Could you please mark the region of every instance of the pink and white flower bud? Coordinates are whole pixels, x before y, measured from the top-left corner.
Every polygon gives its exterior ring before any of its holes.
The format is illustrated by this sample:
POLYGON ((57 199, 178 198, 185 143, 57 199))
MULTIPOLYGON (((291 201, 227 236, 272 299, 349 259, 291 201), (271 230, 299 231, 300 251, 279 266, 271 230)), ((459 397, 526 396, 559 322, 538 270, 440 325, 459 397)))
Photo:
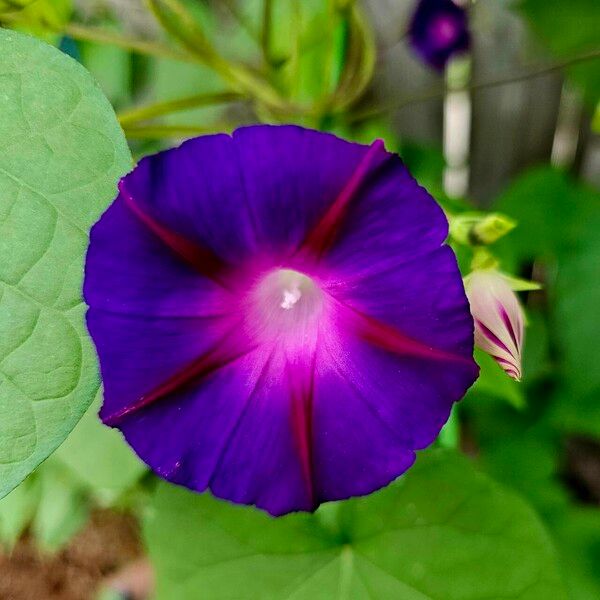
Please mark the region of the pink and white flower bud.
POLYGON ((521 356, 524 337, 524 316, 522 308, 516 295, 503 275, 495 270, 482 270, 471 273, 466 280, 466 290, 475 324, 475 344, 493 357, 509 376, 517 380, 521 380, 522 370, 522 360, 521 356))

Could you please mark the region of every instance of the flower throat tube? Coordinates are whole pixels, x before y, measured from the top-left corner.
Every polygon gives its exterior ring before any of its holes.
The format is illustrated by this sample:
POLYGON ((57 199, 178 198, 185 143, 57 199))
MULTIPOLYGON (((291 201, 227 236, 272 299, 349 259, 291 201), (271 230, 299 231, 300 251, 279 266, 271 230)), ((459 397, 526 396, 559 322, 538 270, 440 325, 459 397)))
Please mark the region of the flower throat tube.
POLYGON ((138 455, 162 478, 198 491, 210 489, 214 495, 238 503, 253 504, 275 515, 300 510, 314 510, 321 502, 370 493, 392 481, 412 465, 417 450, 432 444, 454 405, 478 376, 473 357, 473 322, 453 252, 444 244, 448 226, 443 212, 427 192, 416 183, 397 156, 386 151, 381 141, 365 146, 299 127, 260 125, 190 140, 179 147, 144 159, 121 181, 117 198, 92 230, 83 291, 89 307, 86 320, 99 354, 105 399, 100 415, 105 424, 119 428, 138 455))

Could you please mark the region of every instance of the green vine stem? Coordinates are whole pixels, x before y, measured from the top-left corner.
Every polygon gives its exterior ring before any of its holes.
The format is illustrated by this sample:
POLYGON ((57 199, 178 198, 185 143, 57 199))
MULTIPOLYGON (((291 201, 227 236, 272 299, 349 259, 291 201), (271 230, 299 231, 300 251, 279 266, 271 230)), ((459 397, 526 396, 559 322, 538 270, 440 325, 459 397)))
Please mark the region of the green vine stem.
POLYGON ((143 121, 155 118, 161 116, 194 108, 234 102, 245 99, 242 95, 236 92, 228 91, 222 92, 199 94, 174 100, 159 102, 122 111, 118 116, 120 123, 124 127, 143 121))
POLYGON ((272 66, 276 63, 272 53, 272 49, 271 45, 272 41, 273 11, 273 0, 263 0, 262 20, 262 24, 260 38, 263 57, 266 64, 272 66))
MULTIPOLYGON (((184 62, 197 62, 194 56, 188 52, 183 51, 158 42, 137 39, 100 28, 71 23, 59 26, 44 20, 41 24, 46 31, 56 34, 68 36, 76 40, 93 42, 102 44, 113 45, 135 53, 184 62)), ((17 15, 3 14, 1 20, 11 25, 27 26, 29 24, 17 15)))
POLYGON ((235 127, 228 123, 218 123, 211 126, 187 125, 159 125, 137 126, 124 126, 124 132, 129 139, 156 139, 192 137, 207 134, 226 131, 230 131, 235 127))
POLYGON ((289 109, 288 103, 265 81, 253 73, 244 65, 232 62, 222 57, 209 41, 193 16, 179 0, 146 0, 149 8, 162 27, 169 33, 189 52, 196 57, 198 61, 212 69, 231 85, 234 90, 247 95, 277 110, 284 110, 289 109))
POLYGON ((373 33, 365 18, 354 2, 348 2, 340 9, 347 25, 346 54, 344 67, 340 75, 337 87, 331 96, 326 100, 326 104, 332 112, 342 112, 360 98, 370 83, 374 72, 376 57, 376 48, 373 33))
MULTIPOLYGON (((302 105, 286 100, 263 78, 242 64, 229 61, 220 55, 207 38, 194 17, 179 0, 146 0, 149 8, 161 26, 177 40, 182 48, 175 48, 160 42, 137 39, 100 28, 74 23, 59 26, 46 22, 42 23, 45 29, 53 33, 68 35, 74 39, 116 46, 137 53, 172 60, 201 63, 216 72, 231 88, 231 100, 223 97, 222 101, 232 101, 234 94, 237 99, 246 98, 258 103, 258 113, 268 119, 285 120, 290 117, 316 117, 328 113, 344 111, 363 93, 371 79, 375 62, 375 48, 372 33, 352 0, 341 2, 337 0, 333 9, 343 14, 346 31, 343 48, 344 56, 338 58, 337 85, 332 93, 315 105, 302 105)), ((218 98, 205 98, 199 95, 170 102, 162 102, 126 112, 121 115, 125 124, 136 122, 199 106, 207 105, 212 101, 219 102, 218 98)), ((5 21, 12 24, 26 24, 17 17, 6 15, 5 21)), ((264 14, 272 12, 272 2, 266 0, 264 14)), ((272 16, 268 16, 262 26, 272 27, 272 16)), ((270 34, 262 33, 262 44, 270 40, 270 34)))
POLYGON ((224 6, 231 15, 240 26, 257 45, 260 46, 261 42, 261 38, 260 34, 242 11, 236 4, 234 0, 221 0, 224 6))

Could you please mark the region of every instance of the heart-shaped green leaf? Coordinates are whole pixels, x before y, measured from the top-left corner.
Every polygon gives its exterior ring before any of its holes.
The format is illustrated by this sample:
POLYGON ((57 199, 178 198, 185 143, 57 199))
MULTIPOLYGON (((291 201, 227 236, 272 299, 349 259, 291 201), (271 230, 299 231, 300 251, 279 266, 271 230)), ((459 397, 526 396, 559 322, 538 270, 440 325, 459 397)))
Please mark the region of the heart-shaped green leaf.
POLYGON ((600 22, 600 3, 596 0, 571 0, 567 3, 562 0, 521 0, 511 4, 525 16, 531 29, 558 59, 569 59, 580 56, 587 56, 588 60, 583 60, 568 69, 569 74, 582 89, 585 98, 593 110, 600 99, 600 69, 598 69, 598 57, 600 22))
POLYGON ((145 524, 145 535, 158 580, 158 598, 171 600, 220 599, 317 599, 476 600, 510 598, 514 600, 563 600, 566 596, 558 575, 553 549, 535 514, 523 501, 473 469, 468 460, 452 452, 437 450, 421 454, 415 467, 408 474, 372 496, 323 505, 314 515, 298 514, 276 519, 251 508, 239 507, 160 482, 145 524))
POLYGON ((90 404, 99 386, 95 355, 84 328, 81 289, 84 256, 89 229, 116 194, 116 181, 131 167, 131 156, 112 108, 89 74, 77 62, 39 40, 0 28, 0 498, 8 493, 64 440, 90 404))

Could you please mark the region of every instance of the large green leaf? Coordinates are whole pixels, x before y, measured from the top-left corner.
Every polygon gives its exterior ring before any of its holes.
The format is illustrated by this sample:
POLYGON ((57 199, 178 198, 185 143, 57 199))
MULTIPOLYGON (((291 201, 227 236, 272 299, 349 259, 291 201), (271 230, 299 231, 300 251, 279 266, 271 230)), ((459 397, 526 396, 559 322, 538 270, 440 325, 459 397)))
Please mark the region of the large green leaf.
POLYGON ((48 550, 57 550, 67 543, 85 521, 92 506, 104 507, 122 503, 146 470, 145 466, 127 446, 119 432, 102 425, 97 414, 102 395, 100 391, 91 406, 64 443, 59 447, 57 451, 9 494, 0 500, 0 543, 11 548, 26 529, 30 529, 38 545, 48 550))
POLYGON ((40 499, 40 487, 38 479, 33 475, 24 481, 10 494, 0 500, 0 543, 8 549, 12 548, 20 537, 31 523, 37 509, 40 499))
POLYGON ((0 32, 0 225, 0 498, 10 491, 64 440, 91 402, 99 386, 94 351, 85 332, 83 320, 85 308, 81 298, 82 269, 89 229, 115 195, 117 179, 131 167, 131 157, 111 107, 87 72, 73 60, 41 41, 5 29, 0 32))
MULTIPOLYGON (((600 2, 595 0, 539 0, 522 0, 516 5, 526 17, 532 29, 547 46, 555 56, 566 59, 600 50, 600 2)), ((592 108, 600 98, 600 70, 598 66, 598 55, 594 60, 585 61, 571 68, 570 73, 574 80, 581 85, 592 108)))
MULTIPOLYGON (((573 179, 563 172, 547 167, 540 167, 526 173, 513 182, 499 198, 495 206, 519 222, 519 226, 496 245, 504 256, 512 258, 517 269, 528 261, 539 260, 547 266, 546 293, 552 301, 551 308, 553 342, 560 351, 558 368, 552 365, 550 372, 561 377, 561 388, 557 410, 558 418, 565 428, 600 435, 600 410, 598 400, 600 392, 600 370, 596 367, 600 345, 594 320, 600 300, 600 281, 598 277, 598 266, 600 262, 600 239, 597 232, 600 227, 600 193, 573 179)), ((525 345, 531 344, 536 332, 532 329, 525 345)))
POLYGON ((503 399, 514 407, 520 409, 525 406, 525 401, 523 393, 522 386, 507 375, 490 355, 478 349, 476 349, 474 354, 476 361, 480 368, 480 376, 468 393, 469 397, 473 395, 486 394, 503 399))
POLYGON ((475 600, 509 598, 516 600, 562 600, 565 596, 549 539, 531 509, 518 498, 473 469, 467 459, 449 451, 438 450, 422 453, 415 467, 405 476, 387 488, 368 497, 324 505, 314 515, 300 514, 274 519, 251 508, 236 506, 160 482, 144 527, 149 551, 158 574, 158 599, 242 598, 247 599, 393 598, 400 600, 475 600))
POLYGON ((563 425, 571 430, 592 434, 600 437, 600 369, 598 369, 598 356, 600 352, 600 339, 598 335, 597 315, 600 304, 600 280, 599 276, 600 256, 600 238, 598 234, 600 227, 600 202, 596 197, 595 218, 586 219, 586 229, 582 233, 576 248, 560 262, 555 293, 556 307, 554 317, 557 334, 558 332, 563 361, 564 388, 559 395, 557 414, 563 425))
POLYGON ((66 467, 52 456, 34 476, 39 480, 40 492, 39 501, 31 526, 32 533, 38 546, 46 551, 56 551, 66 544, 79 529, 85 524, 89 514, 89 500, 84 489, 72 475, 66 467))
POLYGON ((600 511, 595 507, 585 507, 577 506, 566 512, 552 524, 552 529, 560 548, 562 561, 564 565, 565 579, 567 583, 572 600, 597 600, 600 596, 600 571, 597 567, 600 563, 600 511))
POLYGON ((598 209, 598 193, 580 184, 561 171, 547 166, 543 166, 529 170, 513 181, 509 187, 499 196, 494 205, 495 209, 508 215, 518 222, 518 227, 495 245, 504 253, 515 256, 520 260, 531 260, 537 258, 549 258, 570 252, 587 228, 587 221, 598 209))
POLYGON ((100 391, 95 400, 71 434, 58 450, 55 455, 64 465, 68 466, 81 484, 87 488, 101 503, 111 503, 123 493, 133 487, 146 470, 146 466, 142 463, 126 444, 120 431, 103 426, 97 415, 102 395, 100 391))
MULTIPOLYGON (((480 463, 496 480, 515 490, 529 501, 543 518, 556 543, 565 580, 571 600, 595 600, 600 597, 600 573, 597 568, 600 558, 600 512, 594 508, 585 508, 573 502, 572 491, 565 486, 565 460, 561 438, 553 428, 553 422, 539 412, 547 409, 549 400, 547 387, 541 387, 539 396, 528 397, 530 410, 513 415, 505 405, 497 401, 492 402, 485 396, 474 397, 467 406, 469 429, 475 437, 480 463)), ((592 413, 584 413, 580 417, 582 424, 592 413)), ((559 426, 564 427, 562 420, 559 426)))

